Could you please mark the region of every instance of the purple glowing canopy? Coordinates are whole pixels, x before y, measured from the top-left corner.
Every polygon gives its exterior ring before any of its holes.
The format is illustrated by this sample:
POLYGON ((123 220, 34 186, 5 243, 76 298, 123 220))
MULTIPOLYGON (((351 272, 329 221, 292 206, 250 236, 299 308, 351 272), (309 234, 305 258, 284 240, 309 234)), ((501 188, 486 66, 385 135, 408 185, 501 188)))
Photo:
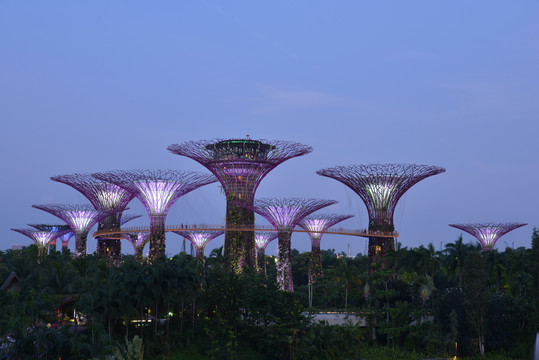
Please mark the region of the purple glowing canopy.
POLYGON ((33 207, 50 213, 58 217, 67 223, 76 234, 87 233, 92 226, 105 217, 117 212, 113 210, 105 211, 100 211, 95 209, 91 206, 86 204, 48 204, 46 205, 32 205, 33 207))
POLYGON ((252 208, 256 212, 265 218, 279 231, 291 231, 303 218, 316 211, 324 207, 337 203, 338 201, 307 198, 263 198, 261 199, 256 199, 252 208))
POLYGON ((274 240, 278 237, 278 233, 274 231, 267 231, 263 232, 255 232, 255 244, 257 249, 265 249, 270 242, 274 240))
POLYGON ((92 205, 86 204, 51 204, 47 205, 32 205, 33 207, 50 213, 58 217, 68 224, 74 232, 76 241, 75 250, 75 257, 84 256, 86 253, 86 240, 90 228, 103 219, 117 212, 117 210, 100 211, 95 209, 92 205))
POLYGON ((55 231, 51 231, 34 229, 10 229, 20 233, 32 239, 38 247, 43 248, 41 247, 46 247, 53 241, 60 236, 66 233, 70 232, 70 230, 55 231))
POLYGON ((325 214, 314 214, 307 217, 300 221, 298 225, 305 230, 308 231, 310 237, 313 244, 314 245, 318 244, 320 247, 320 240, 323 234, 323 232, 340 222, 350 218, 355 215, 347 215, 325 214))
POLYGON ((221 235, 225 232, 221 230, 184 230, 182 231, 175 231, 173 232, 183 237, 188 239, 195 247, 196 251, 198 257, 203 257, 204 249, 208 242, 221 235))
POLYGON ((370 164, 366 165, 360 165, 340 166, 317 171, 318 175, 329 177, 339 181, 346 185, 359 195, 367 207, 370 223, 375 224, 393 224, 393 214, 398 201, 407 190, 420 181, 428 177, 445 172, 444 168, 433 166, 409 164, 370 164))
POLYGON ((170 145, 167 149, 175 154, 188 157, 198 162, 214 174, 220 182, 228 199, 234 199, 234 201, 241 201, 252 202, 257 188, 262 180, 270 171, 283 162, 292 158, 312 153, 312 147, 294 142, 269 140, 257 140, 246 138, 248 139, 220 139, 193 141, 170 145))
POLYGON ((513 230, 526 225, 525 223, 475 223, 471 224, 449 224, 449 226, 462 230, 477 238, 481 245, 484 251, 491 251, 500 237, 513 230))
POLYGON ((197 188, 218 181, 213 175, 175 170, 134 170, 128 171, 119 170, 111 172, 97 173, 92 174, 95 178, 112 183, 126 190, 138 198, 146 208, 150 216, 164 216, 170 208, 180 197, 197 188))
POLYGON ((123 211, 129 202, 133 199, 134 195, 122 188, 116 185, 96 179, 89 174, 71 174, 69 175, 61 175, 51 177, 51 180, 66 184, 81 192, 92 204, 96 210, 118 210, 123 211))

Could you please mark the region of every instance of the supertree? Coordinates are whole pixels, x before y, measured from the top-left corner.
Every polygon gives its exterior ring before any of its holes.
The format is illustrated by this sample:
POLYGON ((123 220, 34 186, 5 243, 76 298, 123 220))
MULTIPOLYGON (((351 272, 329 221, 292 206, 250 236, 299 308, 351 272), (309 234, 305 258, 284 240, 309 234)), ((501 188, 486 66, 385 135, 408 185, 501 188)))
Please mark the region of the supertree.
POLYGON ((165 249, 166 245, 165 236, 165 222, 167 214, 171 206, 182 196, 200 187, 218 181, 213 175, 199 173, 174 170, 119 170, 115 171, 91 174, 96 178, 119 186, 128 191, 139 199, 143 204, 148 212, 150 219, 150 240, 149 261, 151 262, 157 257, 165 256, 165 249))
POLYGON ((266 274, 266 265, 265 252, 266 248, 270 242, 274 240, 278 237, 278 233, 275 231, 263 231, 259 232, 255 232, 256 259, 257 266, 256 267, 257 272, 261 272, 266 274))
POLYGON ((38 261, 42 262, 42 260, 46 254, 48 248, 55 239, 63 234, 71 230, 56 231, 52 231, 33 229, 27 229, 10 229, 20 233, 32 239, 38 248, 38 261))
POLYGON ((500 237, 513 230, 526 225, 525 223, 475 223, 471 224, 449 224, 449 226, 465 231, 475 237, 481 244, 483 251, 491 251, 500 237))
POLYGON ((294 227, 304 218, 314 212, 324 207, 337 203, 337 201, 332 200, 293 198, 266 198, 262 199, 256 199, 252 205, 246 204, 242 206, 248 206, 257 213, 267 219, 274 227, 278 231, 277 272, 277 282, 281 290, 293 291, 293 287, 291 265, 291 234, 294 227))
POLYGON ((56 239, 60 238, 62 242, 62 251, 65 251, 67 248, 69 239, 73 236, 73 232, 69 225, 58 225, 36 224, 29 224, 27 225, 37 230, 43 231, 62 232, 61 235, 54 239, 50 243, 50 248, 55 249, 56 245, 56 239))
POLYGON ((46 205, 32 205, 33 207, 47 212, 60 218, 70 226, 75 236, 75 257, 86 256, 86 246, 88 233, 91 227, 101 220, 115 212, 114 210, 102 211, 96 210, 93 206, 86 204, 50 204, 46 205))
POLYGON ((150 233, 148 232, 126 232, 122 233, 123 237, 131 243, 134 249, 134 257, 137 262, 142 263, 143 261, 143 252, 144 248, 151 238, 149 237, 150 233))
MULTIPOLYGON (((89 174, 81 174, 77 173, 75 174, 52 176, 51 180, 65 184, 77 190, 87 198, 97 211, 104 211, 115 210, 115 212, 98 222, 98 230, 114 229, 120 227, 122 214, 129 202, 133 199, 134 195, 116 185, 104 181, 98 180, 89 174)), ((96 253, 103 255, 108 255, 111 261, 119 261, 121 257, 121 242, 119 239, 97 238, 96 253)))
MULTIPOLYGON (((445 172, 444 168, 433 166, 409 164, 370 164, 368 165, 360 165, 340 166, 317 171, 318 175, 325 176, 340 181, 350 188, 359 195, 367 208, 369 219, 369 233, 390 235, 394 230, 393 214, 398 201, 407 190, 420 181, 428 177, 445 172)), ((372 263, 382 259, 388 251, 395 249, 394 237, 386 237, 369 236, 369 257, 372 263)))
POLYGON ((311 242, 312 248, 309 261, 308 278, 309 302, 309 307, 312 306, 313 288, 314 283, 318 278, 323 276, 322 266, 321 251, 320 245, 322 236, 326 230, 340 222, 353 217, 353 215, 318 214, 314 214, 305 218, 297 224, 308 232, 311 242))
POLYGON ((192 243, 195 248, 196 252, 196 257, 202 259, 204 258, 204 250, 206 246, 210 241, 224 233, 224 230, 184 230, 182 231, 172 231, 175 233, 187 239, 192 243))
MULTIPOLYGON (((169 146, 168 150, 175 154, 185 156, 196 161, 205 167, 217 177, 221 184, 227 200, 226 221, 226 229, 233 229, 239 225, 243 228, 254 227, 254 214, 250 207, 242 207, 241 204, 252 205, 255 197, 255 193, 262 179, 272 170, 284 161, 310 153, 313 149, 309 146, 294 142, 269 140, 256 140, 248 138, 244 139, 222 139, 191 141, 169 146)), ((253 231, 239 231, 229 230, 225 232, 224 255, 231 269, 241 273, 244 266, 255 268, 255 247, 253 231)))

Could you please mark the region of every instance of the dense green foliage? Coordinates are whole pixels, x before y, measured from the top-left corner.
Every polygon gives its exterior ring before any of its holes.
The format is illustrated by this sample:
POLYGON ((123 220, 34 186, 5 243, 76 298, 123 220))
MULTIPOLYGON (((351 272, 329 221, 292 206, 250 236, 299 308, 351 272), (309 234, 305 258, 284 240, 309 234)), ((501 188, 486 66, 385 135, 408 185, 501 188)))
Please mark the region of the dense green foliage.
POLYGON ((432 245, 411 249, 400 247, 387 258, 384 265, 371 265, 364 255, 349 259, 331 250, 322 250, 323 277, 314 284, 313 308, 308 309, 308 265, 310 254, 292 250, 292 267, 295 293, 278 291, 275 282, 275 263, 271 257, 267 258, 267 277, 247 272, 239 275, 228 269, 218 249, 202 262, 186 254, 156 260, 153 264, 139 264, 130 256, 125 256, 118 267, 94 256, 74 259, 67 253, 52 252, 39 264, 37 247, 0 252, 0 282, 14 270, 21 282, 20 292, 0 292, 0 353, 11 359, 43 358, 132 359, 370 359, 422 359, 428 357, 479 356, 483 345, 487 358, 504 359, 529 358, 539 321, 539 232, 534 230, 531 249, 507 249, 503 252, 481 253, 479 247, 463 244, 462 239, 446 245, 444 251, 436 251, 432 245), (313 322, 312 318, 318 311, 346 311, 365 320, 356 325, 351 322, 339 326, 313 322))

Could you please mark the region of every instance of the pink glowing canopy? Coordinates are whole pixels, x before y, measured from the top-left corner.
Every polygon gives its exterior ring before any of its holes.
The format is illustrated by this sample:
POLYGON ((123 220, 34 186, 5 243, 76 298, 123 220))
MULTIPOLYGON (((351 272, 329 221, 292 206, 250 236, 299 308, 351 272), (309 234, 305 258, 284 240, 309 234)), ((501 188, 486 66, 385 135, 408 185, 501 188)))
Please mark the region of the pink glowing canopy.
POLYGON ((473 224, 450 224, 449 226, 462 230, 477 238, 481 245, 484 251, 488 251, 493 250, 494 247, 499 238, 505 234, 513 230, 526 225, 525 223, 475 223, 473 224))

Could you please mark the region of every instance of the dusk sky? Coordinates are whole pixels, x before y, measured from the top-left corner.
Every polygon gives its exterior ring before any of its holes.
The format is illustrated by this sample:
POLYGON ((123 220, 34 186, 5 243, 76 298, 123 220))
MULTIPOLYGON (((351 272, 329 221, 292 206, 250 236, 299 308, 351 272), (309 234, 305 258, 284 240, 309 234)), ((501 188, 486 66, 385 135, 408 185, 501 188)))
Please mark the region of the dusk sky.
MULTIPOLYGON (((339 182, 315 174, 316 170, 339 165, 382 163, 411 163, 443 166, 447 171, 416 184, 401 200, 394 217, 401 245, 411 247, 433 243, 437 249, 457 239, 462 232, 447 225, 451 223, 486 222, 522 222, 530 224, 502 237, 495 248, 530 246, 532 229, 539 223, 539 1, 456 0, 448 1, 140 1, 0 1, 0 136, 2 203, 0 222, 0 250, 31 244, 31 240, 10 230, 31 223, 61 223, 60 219, 34 208, 32 204, 89 202, 73 188, 50 180, 50 176, 122 169, 178 169, 208 172, 195 161, 169 153, 166 146, 190 140, 245 137, 296 141, 314 147, 311 154, 284 162, 263 180, 257 192, 258 197, 310 197, 339 200, 326 212, 357 215, 341 224, 348 228, 368 227, 367 211, 358 196, 339 182)), ((225 223, 225 198, 217 184, 211 184, 180 199, 171 209, 166 224, 195 223, 225 223)), ((322 248, 365 253, 367 239, 326 234, 322 239, 322 248)), ((130 212, 145 215, 131 224, 149 225, 148 215, 136 198, 129 204, 130 212)), ((311 249, 307 235, 297 233, 292 236, 292 247, 305 251, 311 249)), ((167 253, 175 254, 181 249, 181 237, 167 234, 167 253)), ((223 244, 223 235, 209 244, 206 251, 223 244)), ((122 242, 124 253, 133 253, 130 243, 122 242)), ((94 252, 96 243, 90 237, 87 251, 94 252)), ((275 242, 269 245, 267 254, 275 254, 275 242)), ((476 243, 475 239, 464 233, 465 242, 476 243)), ((258 215, 257 224, 268 224, 258 215)))

